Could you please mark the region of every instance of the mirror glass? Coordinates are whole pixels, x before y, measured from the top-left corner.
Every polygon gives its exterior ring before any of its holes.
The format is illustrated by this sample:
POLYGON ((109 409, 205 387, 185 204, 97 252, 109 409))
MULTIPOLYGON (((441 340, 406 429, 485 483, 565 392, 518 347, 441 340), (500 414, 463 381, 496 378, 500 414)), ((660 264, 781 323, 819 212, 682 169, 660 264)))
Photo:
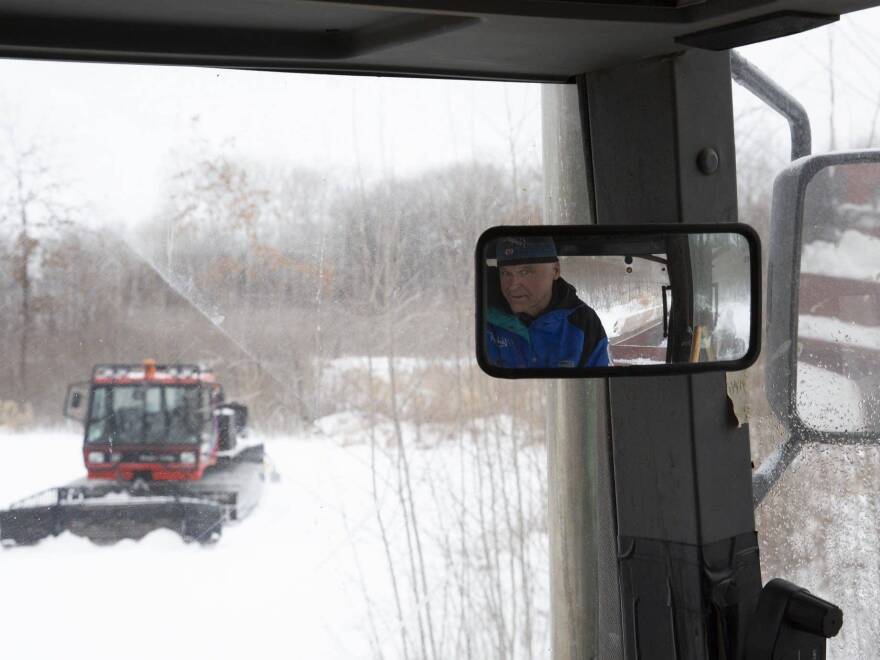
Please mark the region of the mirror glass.
POLYGON ((702 364, 703 368, 743 360, 749 351, 752 310, 751 251, 747 235, 733 231, 658 230, 655 226, 639 231, 572 227, 535 229, 493 228, 480 240, 482 365, 496 368, 520 370, 551 369, 591 370, 600 367, 627 367, 702 364))
POLYGON ((798 415, 810 427, 825 432, 880 432, 880 325, 880 163, 862 162, 821 168, 808 184, 805 193, 798 307, 797 380, 796 402, 798 415))

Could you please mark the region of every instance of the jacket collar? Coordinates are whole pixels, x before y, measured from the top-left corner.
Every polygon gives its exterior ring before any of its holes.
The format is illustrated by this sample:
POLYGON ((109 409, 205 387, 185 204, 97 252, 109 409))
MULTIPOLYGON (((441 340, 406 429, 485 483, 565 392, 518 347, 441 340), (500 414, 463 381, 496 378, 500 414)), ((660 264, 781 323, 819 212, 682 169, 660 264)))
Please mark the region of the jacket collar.
MULTIPOLYGON (((561 309, 572 309, 584 303, 577 297, 576 288, 561 277, 554 281, 550 304, 536 317, 523 313, 515 315, 526 327, 537 319, 551 312, 561 309)), ((512 315, 512 312, 505 299, 504 303, 507 312, 512 315)))

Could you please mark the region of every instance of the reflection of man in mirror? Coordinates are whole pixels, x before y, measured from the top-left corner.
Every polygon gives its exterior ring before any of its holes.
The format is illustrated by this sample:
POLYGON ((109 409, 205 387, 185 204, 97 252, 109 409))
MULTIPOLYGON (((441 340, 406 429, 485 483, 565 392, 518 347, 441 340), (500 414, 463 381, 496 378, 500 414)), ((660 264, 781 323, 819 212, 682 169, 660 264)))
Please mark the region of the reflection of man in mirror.
POLYGON ((541 368, 610 366, 607 336, 595 311, 577 297, 575 288, 560 276, 560 266, 553 239, 549 237, 513 237, 499 239, 496 248, 498 280, 490 276, 486 331, 488 361, 497 366, 511 368, 541 368))

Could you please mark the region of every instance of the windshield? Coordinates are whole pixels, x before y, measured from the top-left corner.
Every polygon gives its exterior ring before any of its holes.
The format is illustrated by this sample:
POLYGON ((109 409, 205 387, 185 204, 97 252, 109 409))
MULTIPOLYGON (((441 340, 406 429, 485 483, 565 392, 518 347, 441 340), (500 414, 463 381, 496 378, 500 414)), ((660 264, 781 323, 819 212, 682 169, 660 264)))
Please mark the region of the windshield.
MULTIPOLYGON (((0 550, 0 615, 5 653, 14 658, 137 658, 249 658, 524 659, 550 656, 550 524, 545 423, 553 406, 541 381, 496 381, 482 374, 474 361, 473 246, 484 229, 502 224, 542 224, 550 206, 576 203, 544 183, 544 170, 560 165, 542 153, 542 97, 561 88, 547 85, 312 75, 181 67, 0 60, 5 91, 0 109, 0 433, 0 509, 56 487, 84 495, 83 429, 59 415, 66 388, 103 363, 201 364, 215 372, 228 404, 247 405, 247 432, 232 434, 234 413, 210 425, 196 389, 170 386, 97 386, 88 405, 87 442, 195 443, 202 430, 224 455, 155 519, 168 525, 144 529, 144 508, 84 507, 100 534, 127 531, 135 536, 115 543, 87 538, 87 524, 50 532, 37 546, 0 550), (192 499, 197 513, 221 513, 220 538, 187 537, 187 520, 173 518, 192 499), (222 469, 242 459, 260 494, 247 501, 222 469), (157 643, 137 645, 132 631, 154 626, 157 611, 164 617, 157 643)), ((846 624, 829 648, 829 658, 870 658, 880 646, 878 454, 873 448, 809 449, 757 511, 764 577, 786 577, 843 606, 846 624)), ((877 57, 879 14, 868 12, 841 20, 833 65, 822 29, 742 50, 800 98, 827 95, 830 69, 841 75, 834 103, 811 104, 817 150, 879 142, 877 57)), ((786 164, 787 126, 737 95, 737 167, 741 219, 766 233, 771 179, 786 164)), ((763 397, 763 361, 745 373, 755 465, 778 447, 779 428, 763 397)), ((101 505, 134 499, 124 482, 101 505)), ((662 321, 662 299, 655 288, 649 322, 662 321)), ((622 331, 630 315, 607 302, 622 331)), ((103 446, 89 447, 85 455, 107 460, 103 446)), ((172 454, 205 464, 190 448, 172 454)))
POLYGON ((199 441, 204 417, 200 408, 200 388, 196 386, 160 386, 122 385, 118 386, 98 386, 93 389, 85 442, 109 444, 156 444, 195 443, 199 441))
POLYGON ((124 647, 127 659, 155 657, 156 646, 132 644, 132 629, 163 612, 162 653, 174 658, 535 658, 549 653, 549 585, 543 383, 494 382, 476 367, 473 342, 473 244, 490 225, 542 222, 541 86, 160 67, 6 61, 0 65, 9 94, 0 110, 0 319, 0 354, 13 368, 0 372, 0 508, 55 487, 84 496, 72 506, 88 516, 31 546, 0 551, 0 621, 4 622, 4 649, 14 658, 115 658, 124 647), (137 364, 155 359, 158 377, 144 386, 96 386, 91 399, 85 453, 82 428, 59 415, 68 383, 80 381, 99 364, 137 364), (127 488, 144 490, 142 473, 85 479, 88 470, 112 471, 110 442, 193 443, 201 429, 211 450, 152 451, 150 488, 164 493, 147 508, 127 488), (162 365, 202 366, 216 376, 211 424, 199 417, 196 390, 161 385, 162 365), (47 636, 37 584, 50 585, 59 612, 47 636), (123 598, 125 607, 107 607, 108 592, 123 598), (181 501, 160 500, 170 488, 181 501), (104 500, 85 496, 113 489, 104 500))

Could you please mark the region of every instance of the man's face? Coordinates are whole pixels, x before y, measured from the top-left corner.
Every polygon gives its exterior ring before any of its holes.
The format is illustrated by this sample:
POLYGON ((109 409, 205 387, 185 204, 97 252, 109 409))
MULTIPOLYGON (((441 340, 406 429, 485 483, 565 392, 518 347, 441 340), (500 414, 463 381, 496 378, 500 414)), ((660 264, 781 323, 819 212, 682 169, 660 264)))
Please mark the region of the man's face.
POLYGON ((560 267, 558 261, 553 263, 524 264, 512 266, 502 266, 500 270, 501 292, 515 314, 523 313, 536 318, 551 302, 553 282, 560 276, 560 267))

